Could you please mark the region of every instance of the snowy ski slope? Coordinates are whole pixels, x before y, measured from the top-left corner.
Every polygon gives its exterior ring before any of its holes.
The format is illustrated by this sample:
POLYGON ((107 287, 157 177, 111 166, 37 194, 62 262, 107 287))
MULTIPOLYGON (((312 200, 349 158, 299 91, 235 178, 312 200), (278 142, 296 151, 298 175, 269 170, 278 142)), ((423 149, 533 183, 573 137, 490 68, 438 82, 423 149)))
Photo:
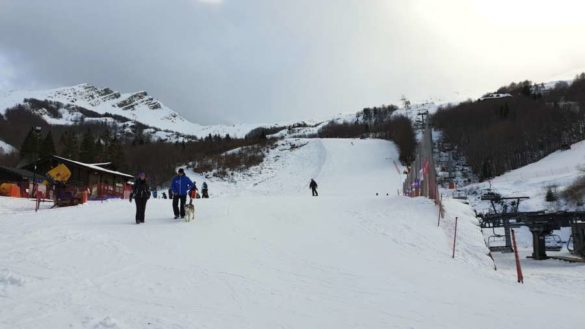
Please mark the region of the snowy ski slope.
POLYGON ((534 277, 521 286, 506 272, 495 272, 470 209, 463 204, 449 201, 447 218, 437 227, 436 207, 429 200, 396 196, 402 178, 394 163, 398 156, 393 143, 377 140, 289 140, 278 145, 263 165, 228 182, 210 181, 211 200, 197 200, 197 220, 191 223, 174 222, 169 200, 149 200, 145 225, 133 225, 133 207, 126 201, 91 202, 83 206, 33 212, 31 201, 0 198, 0 328, 355 328, 551 328, 581 328, 585 318, 581 308, 585 301, 582 284, 567 282, 560 288, 543 278, 534 277), (454 216, 460 217, 456 259, 450 258, 454 216), (312 176, 319 182, 320 197, 312 198, 307 184, 312 176))

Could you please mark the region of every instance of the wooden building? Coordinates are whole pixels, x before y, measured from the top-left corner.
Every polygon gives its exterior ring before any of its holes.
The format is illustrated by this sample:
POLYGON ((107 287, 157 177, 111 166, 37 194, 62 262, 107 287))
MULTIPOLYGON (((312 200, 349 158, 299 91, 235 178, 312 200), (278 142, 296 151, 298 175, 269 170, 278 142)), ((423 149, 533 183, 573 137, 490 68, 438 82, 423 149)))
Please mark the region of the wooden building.
MULTIPOLYGON (((29 197, 31 192, 33 188, 33 181, 41 182, 47 179, 44 176, 25 169, 19 168, 13 168, 4 166, 0 166, 0 184, 10 184, 14 185, 18 187, 18 191, 19 197, 29 197)), ((10 194, 10 196, 18 196, 14 194, 10 194)))
POLYGON ((42 159, 32 164, 25 166, 24 169, 31 170, 36 165, 36 172, 45 173, 63 163, 71 172, 71 176, 66 183, 68 187, 74 187, 81 191, 88 191, 89 195, 89 199, 126 198, 129 194, 131 187, 130 183, 135 178, 131 175, 106 168, 109 163, 89 164, 69 159, 54 155, 48 158, 42 159))

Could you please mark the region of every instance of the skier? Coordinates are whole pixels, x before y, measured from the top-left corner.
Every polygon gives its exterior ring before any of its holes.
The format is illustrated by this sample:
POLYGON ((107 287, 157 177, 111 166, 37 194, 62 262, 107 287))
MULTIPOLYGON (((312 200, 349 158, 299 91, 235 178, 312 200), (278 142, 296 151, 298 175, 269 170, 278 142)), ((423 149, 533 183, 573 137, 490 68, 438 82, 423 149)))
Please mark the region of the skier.
POLYGON ((309 186, 312 191, 312 196, 318 196, 317 188, 318 186, 315 180, 313 179, 311 179, 309 186))
POLYGON ((157 199, 157 195, 158 193, 156 189, 153 189, 152 192, 152 197, 155 199, 157 199))
POLYGON ((179 216, 184 219, 185 213, 185 207, 186 199, 187 195, 191 189, 194 185, 192 181, 185 175, 184 171, 181 167, 177 172, 177 176, 174 177, 171 184, 172 196, 173 204, 174 218, 178 220, 179 216), (180 207, 178 206, 180 201, 180 207))
POLYGON ((134 199, 136 204, 136 214, 135 218, 136 220, 136 224, 144 223, 145 219, 145 212, 146 204, 151 195, 149 187, 147 182, 145 173, 140 172, 134 182, 133 190, 130 195, 129 201, 132 202, 132 199, 134 199))
POLYGON ((202 185, 202 198, 209 198, 208 191, 208 186, 206 182, 205 181, 202 185))

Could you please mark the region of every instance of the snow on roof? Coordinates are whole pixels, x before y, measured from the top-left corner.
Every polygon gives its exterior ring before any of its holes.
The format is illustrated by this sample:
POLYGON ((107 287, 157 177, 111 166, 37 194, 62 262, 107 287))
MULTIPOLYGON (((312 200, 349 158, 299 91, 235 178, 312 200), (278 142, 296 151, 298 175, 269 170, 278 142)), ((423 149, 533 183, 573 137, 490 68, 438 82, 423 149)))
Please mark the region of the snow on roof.
POLYGON ((53 158, 65 161, 84 167, 97 171, 112 174, 129 178, 134 178, 134 176, 124 173, 107 169, 103 168, 96 164, 89 164, 73 160, 58 156, 54 155, 53 154, 53 158))
POLYGON ((512 97, 512 95, 508 93, 489 93, 479 99, 479 100, 494 99, 510 97, 512 97))
POLYGON ((92 163, 91 165, 103 167, 103 166, 107 166, 113 164, 110 162, 106 162, 102 163, 92 163))

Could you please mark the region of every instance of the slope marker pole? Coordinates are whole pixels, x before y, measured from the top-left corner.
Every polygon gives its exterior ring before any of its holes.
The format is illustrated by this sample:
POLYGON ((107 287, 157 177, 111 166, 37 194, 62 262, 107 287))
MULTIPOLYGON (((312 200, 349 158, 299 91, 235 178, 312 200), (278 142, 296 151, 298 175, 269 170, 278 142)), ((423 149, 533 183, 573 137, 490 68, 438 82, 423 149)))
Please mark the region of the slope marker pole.
POLYGON ((513 229, 511 230, 512 236, 513 248, 514 250, 516 266, 517 274, 517 282, 523 284, 523 275, 521 267, 520 260, 517 247, 515 235, 515 231, 513 229))
POLYGON ((455 249, 456 245, 457 233, 458 217, 455 218, 455 223, 454 238, 453 243, 452 258, 455 258, 455 249))

